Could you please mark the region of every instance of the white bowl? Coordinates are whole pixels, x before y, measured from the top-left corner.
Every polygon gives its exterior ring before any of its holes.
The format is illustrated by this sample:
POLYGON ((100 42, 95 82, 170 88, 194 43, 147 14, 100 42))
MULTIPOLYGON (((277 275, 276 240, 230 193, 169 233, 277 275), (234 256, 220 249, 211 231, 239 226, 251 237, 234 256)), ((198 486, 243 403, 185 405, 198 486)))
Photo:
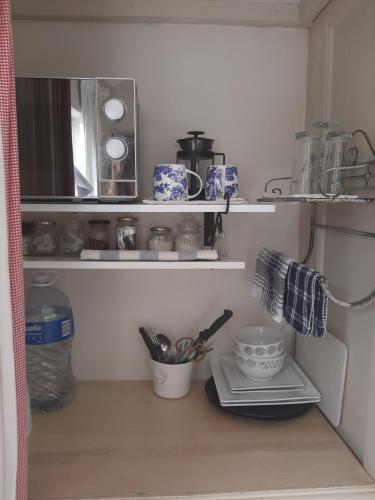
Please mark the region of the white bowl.
POLYGON ((285 333, 283 330, 271 327, 255 326, 249 326, 241 329, 240 333, 235 337, 234 346, 235 350, 244 355, 259 358, 275 358, 284 352, 285 348, 285 333))
POLYGON ((236 363, 241 372, 248 378, 265 380, 270 379, 279 373, 283 369, 285 362, 287 353, 285 352, 276 357, 265 359, 267 358, 258 358, 249 356, 245 356, 235 351, 235 357, 236 363))

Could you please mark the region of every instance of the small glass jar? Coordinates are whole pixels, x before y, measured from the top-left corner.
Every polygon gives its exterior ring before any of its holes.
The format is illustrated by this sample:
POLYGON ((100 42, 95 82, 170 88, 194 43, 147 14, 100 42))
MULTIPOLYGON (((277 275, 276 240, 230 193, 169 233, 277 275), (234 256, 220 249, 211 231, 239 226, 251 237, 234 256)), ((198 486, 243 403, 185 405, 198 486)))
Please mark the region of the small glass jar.
POLYGON ((31 222, 22 222, 22 229, 23 251, 23 256, 30 256, 33 254, 32 245, 32 232, 33 226, 31 222))
POLYGON ((164 226, 156 226, 151 228, 150 227, 151 234, 147 241, 147 246, 149 250, 156 251, 172 251, 174 243, 172 234, 171 233, 171 228, 164 226))
POLYGON ((33 222, 32 231, 32 251, 33 255, 38 256, 51 256, 56 255, 57 251, 58 243, 57 231, 56 222, 52 220, 39 220, 33 222))
POLYGON ((137 226, 136 228, 137 219, 133 217, 121 217, 117 219, 116 234, 116 242, 118 250, 135 250, 137 247, 137 226))
POLYGON ((64 226, 62 231, 61 238, 61 251, 64 256, 72 257, 79 256, 84 245, 84 234, 82 224, 77 214, 74 214, 71 221, 64 226))
POLYGON ((106 220, 88 220, 89 227, 88 238, 88 249, 97 250, 109 250, 109 229, 110 221, 106 220))
POLYGON ((177 232, 175 242, 176 250, 179 252, 193 252, 201 249, 202 241, 199 222, 195 220, 193 216, 187 214, 177 226, 177 232))

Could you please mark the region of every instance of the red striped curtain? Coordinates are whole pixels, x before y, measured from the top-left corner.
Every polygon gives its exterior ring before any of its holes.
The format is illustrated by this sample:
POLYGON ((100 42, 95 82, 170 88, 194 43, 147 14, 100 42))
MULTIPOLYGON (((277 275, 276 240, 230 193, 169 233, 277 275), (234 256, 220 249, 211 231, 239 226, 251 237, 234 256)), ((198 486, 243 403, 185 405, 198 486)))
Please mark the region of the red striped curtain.
POLYGON ((14 359, 16 386, 17 414, 17 441, 18 453, 16 495, 17 500, 27 500, 26 475, 26 440, 25 417, 25 380, 26 376, 25 367, 24 318, 24 293, 22 255, 22 240, 20 206, 17 130, 13 48, 10 0, 0 0, 0 122, 3 146, 7 214, 8 236, 9 273, 13 334, 14 359))

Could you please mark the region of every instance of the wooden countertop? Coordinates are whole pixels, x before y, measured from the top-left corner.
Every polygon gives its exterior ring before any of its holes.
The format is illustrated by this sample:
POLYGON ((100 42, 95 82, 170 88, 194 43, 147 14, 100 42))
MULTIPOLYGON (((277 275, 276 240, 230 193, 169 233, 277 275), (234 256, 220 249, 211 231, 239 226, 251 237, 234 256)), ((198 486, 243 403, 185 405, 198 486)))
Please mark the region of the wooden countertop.
POLYGON ((176 400, 163 400, 153 394, 150 381, 137 382, 87 382, 78 384, 77 400, 69 407, 59 412, 33 416, 33 429, 29 443, 29 492, 31 500, 143 497, 181 496, 207 494, 240 493, 262 491, 373 485, 372 481, 356 459, 316 408, 294 420, 280 422, 245 421, 220 412, 206 400, 202 382, 195 382, 191 394, 185 398, 176 400))

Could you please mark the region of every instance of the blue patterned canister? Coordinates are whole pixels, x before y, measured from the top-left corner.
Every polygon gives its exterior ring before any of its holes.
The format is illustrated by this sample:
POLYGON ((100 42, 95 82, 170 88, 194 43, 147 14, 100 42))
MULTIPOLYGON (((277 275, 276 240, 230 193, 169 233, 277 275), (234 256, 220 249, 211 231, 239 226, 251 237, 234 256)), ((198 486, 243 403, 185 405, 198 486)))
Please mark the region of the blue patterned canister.
POLYGON ((196 173, 189 170, 182 164, 157 164, 154 169, 154 180, 153 195, 155 200, 160 201, 185 201, 198 195, 202 189, 202 181, 196 173), (187 174, 191 174, 197 176, 200 182, 201 186, 198 192, 193 195, 188 195, 188 183, 187 174))
POLYGON ((211 201, 223 200, 225 194, 229 194, 230 198, 238 198, 238 170, 236 166, 230 165, 213 165, 208 168, 205 189, 205 196, 206 200, 211 201))

